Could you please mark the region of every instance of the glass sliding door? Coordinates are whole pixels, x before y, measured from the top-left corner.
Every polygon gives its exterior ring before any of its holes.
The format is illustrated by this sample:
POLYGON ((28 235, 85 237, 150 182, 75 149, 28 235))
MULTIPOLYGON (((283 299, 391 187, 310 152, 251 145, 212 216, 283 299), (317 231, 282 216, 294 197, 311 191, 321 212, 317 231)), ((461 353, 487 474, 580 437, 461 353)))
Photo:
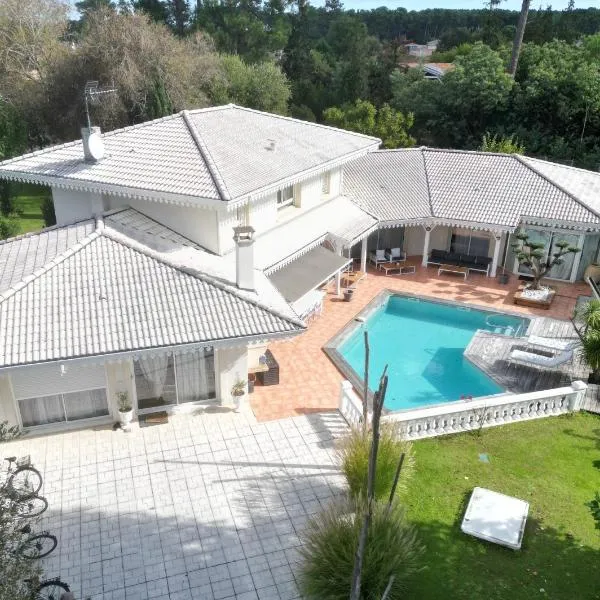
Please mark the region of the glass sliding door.
POLYGON ((488 237, 479 236, 468 234, 452 233, 450 244, 450 252, 472 256, 488 256, 490 240, 488 237))
POLYGON ((212 400, 216 398, 216 391, 214 361, 214 354, 212 349, 208 350, 201 349, 184 354, 143 357, 136 359, 134 366, 135 380, 138 402, 138 409, 142 410, 161 409, 165 407, 187 403, 212 400))
POLYGON ((175 357, 175 364, 177 387, 177 399, 178 403, 194 402, 198 401, 211 400, 216 397, 215 385, 214 358, 212 351, 202 351, 191 354, 180 355, 175 357))
MULTIPOLYGON (((546 277, 563 280, 570 280, 576 255, 573 253, 569 253, 563 256, 561 264, 554 265, 548 273, 546 277)), ((567 234, 562 234, 554 232, 552 238, 551 255, 560 250, 555 244, 562 241, 568 242, 570 246, 577 247, 579 242, 579 235, 567 234)))
POLYGON ((106 390, 102 388, 33 398, 19 399, 18 401, 23 427, 30 427, 65 422, 63 423, 109 415, 106 390))

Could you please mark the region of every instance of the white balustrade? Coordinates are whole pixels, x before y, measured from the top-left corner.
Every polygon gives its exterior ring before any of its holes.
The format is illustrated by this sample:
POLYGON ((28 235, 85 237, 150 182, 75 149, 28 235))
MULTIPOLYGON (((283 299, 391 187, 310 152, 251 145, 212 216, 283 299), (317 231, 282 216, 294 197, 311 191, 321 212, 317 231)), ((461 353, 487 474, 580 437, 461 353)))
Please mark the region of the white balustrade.
MULTIPOLYGON (((418 439, 450 434, 487 427, 563 414, 579 411, 588 386, 580 381, 574 381, 570 386, 521 394, 503 394, 471 400, 462 400, 420 409, 386 414, 382 419, 398 423, 401 431, 406 439, 418 439)), ((339 410, 349 424, 355 426, 362 422, 362 403, 349 381, 343 381, 341 387, 339 410)))

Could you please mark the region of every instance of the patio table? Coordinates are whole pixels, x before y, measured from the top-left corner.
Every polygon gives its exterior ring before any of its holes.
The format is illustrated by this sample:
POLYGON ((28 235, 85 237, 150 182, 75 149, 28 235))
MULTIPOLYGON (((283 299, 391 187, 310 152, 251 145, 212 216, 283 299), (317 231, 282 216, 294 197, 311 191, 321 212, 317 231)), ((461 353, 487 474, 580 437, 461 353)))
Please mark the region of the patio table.
POLYGON ((459 274, 463 275, 465 280, 467 279, 468 275, 468 267, 446 264, 441 264, 438 269, 438 276, 443 272, 459 274))
POLYGON ((385 276, 387 276, 391 273, 396 272, 400 274, 407 273, 415 273, 415 266, 407 266, 402 262, 388 262, 386 263, 380 263, 379 268, 385 272, 385 276))

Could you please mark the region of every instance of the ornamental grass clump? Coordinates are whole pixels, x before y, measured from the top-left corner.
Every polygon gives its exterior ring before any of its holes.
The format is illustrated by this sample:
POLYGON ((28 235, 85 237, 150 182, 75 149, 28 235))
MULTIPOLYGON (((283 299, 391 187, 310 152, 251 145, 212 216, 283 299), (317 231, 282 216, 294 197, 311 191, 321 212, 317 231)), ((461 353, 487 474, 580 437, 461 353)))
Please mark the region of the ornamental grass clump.
MULTIPOLYGON (((411 443, 402 439, 396 426, 386 423, 381 425, 376 467, 376 477, 374 481, 374 499, 388 501, 392 489, 401 455, 405 455, 400 476, 397 485, 395 495, 400 496, 406 491, 407 483, 414 470, 414 456, 411 443)), ((366 432, 360 428, 352 430, 350 434, 342 439, 337 449, 341 464, 342 470, 346 478, 352 498, 361 495, 366 496, 367 486, 369 454, 373 438, 371 431, 366 432)))
MULTIPOLYGON (((300 580, 301 591, 307 600, 347 600, 350 596, 355 556, 362 524, 362 515, 366 509, 362 498, 333 504, 309 521, 304 537, 304 543, 300 551, 304 559, 300 580)), ((382 598, 388 584, 392 581, 387 600, 399 600, 404 598, 407 584, 412 576, 419 571, 423 548, 416 538, 415 530, 406 520, 403 508, 395 501, 388 507, 388 501, 375 501, 362 564, 360 598, 366 600, 378 600, 382 598)))

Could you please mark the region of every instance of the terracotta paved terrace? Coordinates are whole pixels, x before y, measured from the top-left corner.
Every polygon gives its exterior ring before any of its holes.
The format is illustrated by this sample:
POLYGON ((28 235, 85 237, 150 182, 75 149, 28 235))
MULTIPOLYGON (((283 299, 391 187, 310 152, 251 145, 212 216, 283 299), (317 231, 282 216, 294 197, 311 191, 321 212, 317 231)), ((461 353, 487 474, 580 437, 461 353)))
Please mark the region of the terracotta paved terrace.
POLYGON ((512 295, 519 284, 518 277, 511 275, 508 285, 502 285, 494 278, 488 278, 482 274, 470 273, 466 282, 462 277, 451 274, 438 275, 435 267, 424 268, 420 266, 420 257, 410 257, 406 264, 418 265, 415 274, 385 276, 382 272, 369 267, 368 275, 356 285, 352 302, 346 302, 335 296, 335 287, 331 285, 325 300, 323 313, 309 324, 308 330, 291 341, 277 342, 269 346, 280 366, 280 385, 262 387, 257 385, 250 399, 251 406, 258 420, 264 421, 313 412, 323 412, 337 409, 340 384, 343 378, 341 374, 322 350, 323 346, 364 308, 377 294, 386 289, 447 300, 451 300, 498 309, 563 319, 571 318, 577 297, 581 295, 590 295, 589 287, 583 282, 572 284, 551 283, 557 290, 557 294, 549 310, 534 309, 513 305, 512 295))

